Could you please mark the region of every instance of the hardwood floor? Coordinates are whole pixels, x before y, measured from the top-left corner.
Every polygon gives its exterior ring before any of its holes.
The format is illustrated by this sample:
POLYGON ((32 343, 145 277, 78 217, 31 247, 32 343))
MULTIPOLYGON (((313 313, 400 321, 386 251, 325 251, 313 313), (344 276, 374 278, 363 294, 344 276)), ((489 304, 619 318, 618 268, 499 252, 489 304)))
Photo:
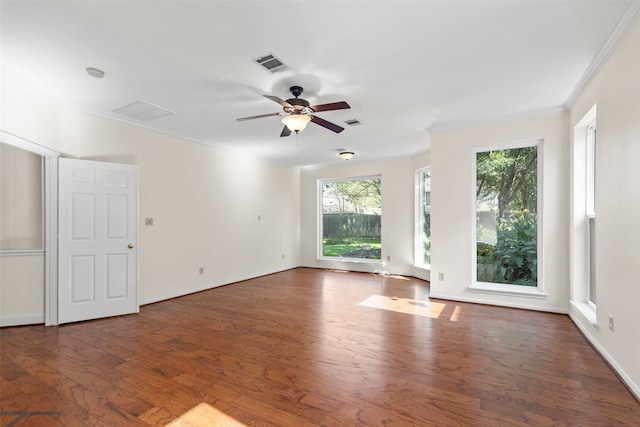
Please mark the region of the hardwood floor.
POLYGON ((573 425, 583 426, 640 425, 640 405, 588 343, 567 316, 428 299, 428 283, 412 278, 300 268, 142 307, 140 314, 54 327, 35 326, 15 327, 1 329, 0 423, 4 426, 137 426, 160 425, 191 426, 432 426, 550 426, 573 425))

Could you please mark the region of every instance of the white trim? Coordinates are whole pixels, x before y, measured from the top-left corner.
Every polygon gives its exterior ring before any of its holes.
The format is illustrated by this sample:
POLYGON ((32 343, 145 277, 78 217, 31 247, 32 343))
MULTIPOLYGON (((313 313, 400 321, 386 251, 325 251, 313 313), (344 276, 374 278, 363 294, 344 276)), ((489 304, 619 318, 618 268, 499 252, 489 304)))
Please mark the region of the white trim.
POLYGON ((592 327, 594 331, 599 331, 599 325, 597 321, 597 315, 593 304, 586 302, 570 301, 571 307, 575 309, 582 317, 592 327))
POLYGON ((44 160, 44 182, 45 230, 45 320, 45 326, 58 325, 58 157, 46 157, 44 160))
POLYGON ((427 129, 431 133, 440 133, 454 131, 474 127, 490 125, 508 121, 530 119, 539 118, 564 113, 568 111, 565 105, 551 108, 520 113, 503 115, 504 116, 493 117, 456 123, 455 121, 443 123, 427 129))
POLYGON ((569 316, 570 318, 582 333, 587 341, 596 349, 625 384, 631 392, 635 395, 636 399, 640 400, 640 385, 636 384, 633 380, 615 360, 595 338, 592 334, 596 330, 592 328, 588 328, 584 326, 583 322, 580 321, 580 317, 576 315, 573 311, 569 311, 569 316))
POLYGON ((488 293, 502 295, 512 295, 525 297, 545 299, 548 297, 548 293, 541 290, 537 287, 507 284, 476 282, 477 283, 473 286, 466 287, 471 292, 488 293))
POLYGON ((640 15, 640 1, 632 1, 629 7, 613 32, 601 50, 582 76, 574 88, 565 102, 564 107, 568 110, 570 110, 578 96, 582 93, 585 88, 595 77, 617 47, 621 41, 626 35, 636 20, 640 15))
POLYGON ((19 137, 10 133, 0 130, 0 140, 1 142, 39 155, 45 157, 56 157, 60 156, 60 153, 39 145, 30 141, 19 137))
POLYGON ((5 257, 26 256, 41 256, 45 255, 45 249, 36 249, 32 250, 0 250, 0 257, 5 257))
MULTIPOLYGON (((164 296, 149 298, 142 300, 138 299, 139 307, 145 305, 152 304, 192 294, 214 289, 218 287, 230 285, 262 277, 290 270, 298 267, 290 267, 292 268, 287 268, 264 273, 256 276, 248 276, 243 278, 239 278, 230 282, 204 285, 194 288, 164 295, 164 296)), ((311 268, 318 268, 316 267, 308 267, 311 268)))
POLYGON ((597 330, 596 309, 595 305, 590 306, 588 301, 590 290, 589 231, 589 218, 592 216, 587 213, 588 150, 589 128, 597 122, 597 104, 594 104, 583 116, 573 129, 573 140, 571 144, 571 159, 570 182, 571 191, 569 248, 570 266, 570 296, 571 303, 585 319, 589 323, 597 330))
POLYGON ((412 266, 412 267, 426 271, 431 271, 431 264, 415 264, 415 262, 412 266))
POLYGON ((518 303, 489 300, 480 300, 473 298, 461 297, 457 295, 451 295, 432 293, 430 293, 429 298, 471 303, 494 306, 531 310, 535 311, 556 313, 563 314, 568 314, 568 310, 566 308, 550 307, 533 305, 518 303))
POLYGON ((36 324, 40 324, 44 323, 45 317, 44 313, 33 313, 35 314, 16 315, 0 316, 0 327, 19 326, 36 324))
MULTIPOLYGON (((44 230, 43 234, 44 240, 44 250, 45 272, 44 284, 45 290, 45 304, 44 323, 48 326, 57 324, 57 293, 58 285, 57 268, 58 264, 57 247, 57 214, 58 210, 57 183, 58 178, 57 159, 62 154, 4 131, 0 130, 0 142, 43 156, 44 160, 43 186, 44 230)), ((26 324, 35 323, 42 323, 42 321, 32 321, 33 316, 11 316, 17 319, 25 318, 26 324)))

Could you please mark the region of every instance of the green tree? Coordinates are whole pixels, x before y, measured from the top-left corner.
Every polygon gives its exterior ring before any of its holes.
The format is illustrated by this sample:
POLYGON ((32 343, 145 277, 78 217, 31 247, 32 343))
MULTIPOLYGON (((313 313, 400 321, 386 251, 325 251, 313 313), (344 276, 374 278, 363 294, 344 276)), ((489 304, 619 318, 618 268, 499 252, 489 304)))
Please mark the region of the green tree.
MULTIPOLYGON (((496 211, 495 226, 495 244, 477 243, 478 265, 478 280, 499 283, 506 283, 533 286, 537 285, 537 162, 538 147, 533 146, 521 148, 489 151, 477 153, 477 169, 476 194, 479 205, 483 204, 496 211)), ((479 223, 477 229, 479 233, 486 233, 488 229, 479 223)), ((486 208, 478 214, 487 213, 486 208)))
POLYGON ((323 197, 330 197, 336 201, 340 218, 340 232, 339 237, 344 239, 363 236, 366 234, 362 228, 363 215, 367 209, 380 207, 381 201, 381 179, 360 179, 325 183, 323 187, 323 197), (353 216, 354 213, 359 215, 353 216))
POLYGON ((335 183, 335 193, 342 199, 351 205, 356 213, 363 213, 366 208, 380 205, 381 195, 381 179, 372 179, 370 180, 340 181, 335 183))
POLYGON ((498 202, 498 218, 505 218, 511 210, 521 210, 526 209, 530 212, 536 212, 537 208, 537 146, 529 147, 482 152, 477 154, 477 199, 481 200, 497 196, 498 202))

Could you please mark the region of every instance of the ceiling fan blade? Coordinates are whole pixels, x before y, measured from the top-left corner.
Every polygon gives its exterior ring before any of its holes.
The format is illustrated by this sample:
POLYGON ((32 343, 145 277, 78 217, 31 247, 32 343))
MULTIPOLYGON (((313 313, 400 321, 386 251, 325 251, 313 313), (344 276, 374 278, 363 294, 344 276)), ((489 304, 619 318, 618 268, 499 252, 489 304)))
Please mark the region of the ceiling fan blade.
POLYGON ((266 95, 262 95, 265 97, 279 104, 284 107, 288 107, 290 108, 293 106, 287 102, 276 96, 266 95))
POLYGON ((261 118, 268 117, 277 116, 281 114, 281 113, 277 112, 279 113, 272 113, 260 115, 245 117, 241 118, 237 118, 236 121, 244 121, 261 118))
POLYGON ((291 134, 291 130, 285 125, 283 128, 282 133, 281 131, 280 137, 286 137, 290 135, 291 134))
POLYGON ((317 116, 311 116, 311 121, 334 132, 339 133, 341 132, 345 129, 333 123, 321 118, 317 116))
POLYGON ((341 101, 341 102, 330 103, 313 106, 311 108, 316 112, 335 110, 345 109, 349 109, 351 108, 349 104, 345 101, 341 101))

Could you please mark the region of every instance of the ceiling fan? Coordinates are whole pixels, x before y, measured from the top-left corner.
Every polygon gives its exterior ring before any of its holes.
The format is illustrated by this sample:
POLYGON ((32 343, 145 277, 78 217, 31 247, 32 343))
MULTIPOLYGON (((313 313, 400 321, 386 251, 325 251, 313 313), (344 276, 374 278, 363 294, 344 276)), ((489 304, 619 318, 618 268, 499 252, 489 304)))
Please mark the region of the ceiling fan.
POLYGON ((303 88, 299 86, 291 86, 290 91, 295 98, 283 100, 276 96, 264 95, 263 96, 281 105, 283 108, 284 113, 280 112, 240 118, 236 119, 238 121, 243 121, 267 117, 278 116, 284 116, 281 121, 285 125, 279 137, 285 137, 290 135, 292 130, 297 133, 305 128, 308 122, 312 122, 337 133, 343 132, 344 128, 319 117, 313 114, 318 112, 345 109, 350 109, 349 104, 345 101, 310 106, 309 102, 299 97, 303 93, 303 88))

